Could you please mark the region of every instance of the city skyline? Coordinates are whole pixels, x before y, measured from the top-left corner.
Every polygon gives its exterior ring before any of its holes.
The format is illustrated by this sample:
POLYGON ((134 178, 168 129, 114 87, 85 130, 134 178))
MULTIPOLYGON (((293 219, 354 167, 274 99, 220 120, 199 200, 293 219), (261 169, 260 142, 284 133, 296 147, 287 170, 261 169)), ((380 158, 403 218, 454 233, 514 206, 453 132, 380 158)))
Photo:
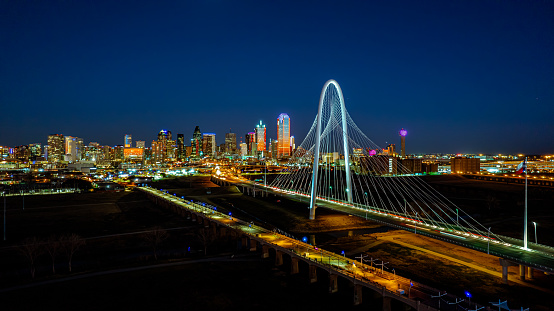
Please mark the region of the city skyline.
POLYGON ((554 152, 554 125, 551 121, 554 111, 554 59, 554 22, 551 18, 554 8, 552 3, 495 2, 491 1, 473 2, 461 1, 390 4, 378 2, 357 4, 307 3, 171 3, 163 6, 140 1, 129 4, 98 1, 94 3, 1 3, 0 7, 6 14, 0 29, 2 67, 0 93, 0 146, 17 146, 46 141, 48 134, 62 134, 99 142, 104 145, 121 145, 124 134, 131 134, 134 139, 150 142, 162 128, 185 134, 187 142, 195 126, 216 134, 217 144, 221 144, 230 127, 237 136, 237 145, 246 133, 254 131, 253 124, 260 120, 268 124, 267 139, 277 137, 273 119, 284 111, 295 120, 291 130, 299 146, 317 114, 317 99, 324 81, 335 78, 342 86, 347 108, 363 132, 383 149, 389 143, 399 144, 398 130, 405 128, 410 133, 406 138, 406 153, 514 153, 545 154, 554 152))

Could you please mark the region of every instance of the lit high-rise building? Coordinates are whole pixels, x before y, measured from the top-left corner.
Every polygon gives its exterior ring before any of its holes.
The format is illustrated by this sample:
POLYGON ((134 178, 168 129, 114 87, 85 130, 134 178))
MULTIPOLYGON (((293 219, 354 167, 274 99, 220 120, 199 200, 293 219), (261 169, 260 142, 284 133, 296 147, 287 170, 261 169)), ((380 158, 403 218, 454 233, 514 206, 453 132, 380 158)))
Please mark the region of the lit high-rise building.
POLYGON ((69 162, 73 162, 81 160, 82 153, 83 147, 83 139, 78 137, 65 136, 65 160, 69 162))
POLYGON ((132 135, 130 134, 126 134, 125 136, 124 143, 124 147, 127 148, 131 148, 132 146, 132 135))
POLYGON ((159 162, 163 162, 165 157, 164 146, 164 142, 162 141, 152 141, 151 150, 151 159, 153 163, 159 162))
POLYGON ((203 133, 203 139, 202 137, 203 145, 203 149, 204 155, 208 155, 212 157, 215 157, 216 153, 216 142, 215 138, 216 134, 214 133, 203 133))
POLYGON ((225 152, 229 154, 233 154, 237 148, 236 139, 236 134, 234 133, 226 133, 225 136, 225 152))
POLYGON ((247 145, 248 151, 248 155, 253 155, 256 149, 255 144, 255 134, 254 132, 250 132, 245 135, 245 142, 247 145))
POLYGON ((240 143, 241 156, 245 157, 246 156, 248 155, 248 145, 245 143, 240 143))
POLYGON ((48 138, 48 144, 47 153, 48 157, 47 160, 51 163, 56 163, 62 161, 65 153, 64 141, 65 143, 64 136, 61 134, 55 134, 53 135, 49 135, 48 138))
POLYGON ((290 118, 285 112, 279 115, 277 122, 277 126, 278 144, 277 157, 279 158, 286 157, 290 156, 290 151, 291 147, 290 142, 290 118))
POLYGON ((192 156, 197 158, 202 156, 203 152, 202 139, 202 134, 199 129, 199 126, 196 126, 194 131, 193 133, 193 137, 191 140, 192 152, 192 156))
POLYGON ((255 129, 256 145, 256 150, 259 151, 266 151, 266 128, 264 124, 263 125, 261 119, 260 122, 256 127, 255 129))
POLYGON ((179 161, 183 161, 186 157, 186 153, 184 139, 184 134, 177 134, 177 158, 179 161))
POLYGON ((173 139, 172 138, 172 136, 171 131, 163 130, 161 130, 158 134, 158 141, 169 140, 173 139))
POLYGON ((143 148, 144 150, 145 146, 145 141, 136 141, 135 144, 136 144, 136 148, 143 148))
POLYGON ((42 147, 40 143, 36 143, 32 144, 29 144, 30 155, 33 159, 34 158, 42 156, 42 147))

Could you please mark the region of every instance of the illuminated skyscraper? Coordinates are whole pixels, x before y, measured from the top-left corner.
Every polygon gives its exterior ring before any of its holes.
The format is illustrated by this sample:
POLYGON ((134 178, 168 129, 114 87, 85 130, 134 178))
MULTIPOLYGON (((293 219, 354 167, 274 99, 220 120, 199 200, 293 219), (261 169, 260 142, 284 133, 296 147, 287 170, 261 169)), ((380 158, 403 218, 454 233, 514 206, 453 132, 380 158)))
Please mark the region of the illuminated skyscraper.
POLYGON ((277 127, 278 143, 277 158, 287 157, 290 156, 290 151, 291 147, 290 142, 290 118, 285 112, 279 115, 277 122, 277 127))
POLYGON ((202 156, 203 151, 202 153, 203 148, 202 143, 202 134, 199 129, 199 126, 196 126, 193 134, 193 138, 191 140, 192 152, 192 156, 197 158, 202 156))
POLYGON ((71 162, 73 162, 81 160, 82 149, 83 145, 83 139, 78 137, 65 136, 65 160, 71 162))
POLYGON ((255 131, 257 151, 266 151, 266 129, 265 125, 262 124, 261 120, 260 123, 256 126, 255 131))
POLYGON ((248 147, 246 143, 240 143, 241 156, 245 157, 246 156, 248 155, 248 147))
POLYGON ((171 131, 163 130, 161 130, 158 135, 158 141, 168 140, 172 140, 172 136, 171 131))
POLYGON ((183 161, 186 157, 185 155, 185 151, 184 134, 177 134, 177 158, 179 161, 183 161))
POLYGON ((30 156, 33 158, 40 157, 42 154, 42 148, 40 143, 36 143, 32 144, 29 144, 30 156))
POLYGON ((203 150, 205 155, 208 155, 212 157, 215 157, 216 153, 216 139, 215 141, 216 134, 214 133, 203 133, 203 139, 202 137, 203 143, 203 150))
POLYGON ((225 152, 229 154, 233 154, 237 148, 236 138, 236 134, 234 133, 226 133, 225 136, 225 152))
POLYGON ((136 144, 136 148, 143 148, 144 150, 145 146, 145 141, 137 141, 135 142, 136 144))
POLYGON ((132 146, 132 135, 130 134, 126 134, 125 136, 124 143, 124 147, 127 148, 131 148, 132 146))
POLYGON ((245 140, 247 145, 248 151, 248 155, 252 155, 254 154, 256 149, 255 144, 255 134, 254 132, 250 132, 245 135, 245 140))

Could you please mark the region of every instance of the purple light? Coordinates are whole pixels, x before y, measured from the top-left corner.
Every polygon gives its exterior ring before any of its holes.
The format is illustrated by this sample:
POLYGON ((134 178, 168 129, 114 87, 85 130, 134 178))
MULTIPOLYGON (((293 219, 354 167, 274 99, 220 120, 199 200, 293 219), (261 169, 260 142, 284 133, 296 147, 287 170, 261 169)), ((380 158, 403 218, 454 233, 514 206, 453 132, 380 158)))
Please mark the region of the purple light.
POLYGON ((369 151, 369 156, 373 156, 377 154, 377 151, 372 149, 372 150, 369 151))
POLYGON ((405 136, 407 135, 407 131, 406 130, 402 128, 399 132, 400 137, 401 136, 405 136))

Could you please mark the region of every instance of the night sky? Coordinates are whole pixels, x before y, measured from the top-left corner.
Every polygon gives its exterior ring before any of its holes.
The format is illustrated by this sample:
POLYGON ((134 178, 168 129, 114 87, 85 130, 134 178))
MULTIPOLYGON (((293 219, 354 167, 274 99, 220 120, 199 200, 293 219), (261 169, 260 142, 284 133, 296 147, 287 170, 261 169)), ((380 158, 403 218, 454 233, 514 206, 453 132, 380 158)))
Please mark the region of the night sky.
POLYGON ((109 145, 123 144, 124 134, 131 133, 134 140, 145 140, 148 146, 162 128, 190 139, 197 124, 203 132, 215 132, 219 144, 230 129, 243 139, 261 119, 268 128, 268 138, 276 138, 276 118, 283 111, 291 117, 291 132, 300 143, 314 120, 322 85, 329 79, 336 79, 343 89, 347 109, 359 127, 378 145, 385 147, 387 142, 399 144, 398 130, 408 129, 407 153, 554 153, 554 1, 310 1, 9 1, 1 0, 0 8, 0 145, 13 146, 46 141, 47 135, 59 133, 109 145))

